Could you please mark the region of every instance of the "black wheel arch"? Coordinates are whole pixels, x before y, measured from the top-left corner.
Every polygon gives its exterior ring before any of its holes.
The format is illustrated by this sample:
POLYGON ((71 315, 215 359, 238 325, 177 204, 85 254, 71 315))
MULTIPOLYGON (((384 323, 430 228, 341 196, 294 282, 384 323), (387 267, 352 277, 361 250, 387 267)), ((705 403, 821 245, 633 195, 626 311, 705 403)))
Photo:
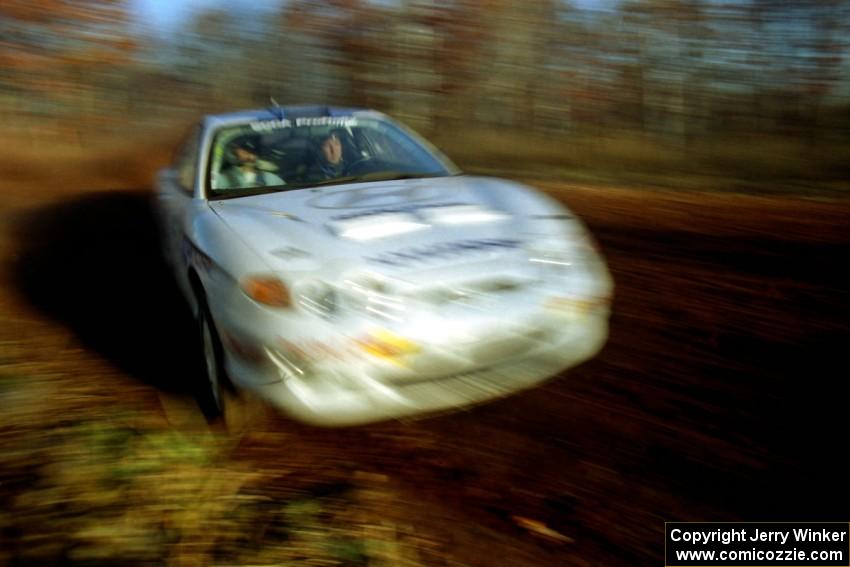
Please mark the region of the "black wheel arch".
POLYGON ((200 277, 194 267, 189 267, 187 277, 194 299, 193 313, 197 319, 200 315, 201 309, 207 307, 206 294, 202 283, 200 277))

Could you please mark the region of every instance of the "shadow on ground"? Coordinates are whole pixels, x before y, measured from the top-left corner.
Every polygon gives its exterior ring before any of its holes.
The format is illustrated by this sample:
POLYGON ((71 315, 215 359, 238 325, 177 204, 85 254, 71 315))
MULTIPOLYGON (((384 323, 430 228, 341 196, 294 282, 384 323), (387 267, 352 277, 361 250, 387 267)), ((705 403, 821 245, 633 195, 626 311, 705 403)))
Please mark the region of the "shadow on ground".
POLYGON ((96 351, 134 377, 163 390, 179 393, 191 393, 191 378, 198 375, 199 342, 193 320, 161 255, 152 206, 152 195, 148 190, 93 192, 70 201, 37 209, 25 215, 13 227, 19 254, 14 270, 15 281, 22 292, 36 307, 71 329, 86 346, 96 351))

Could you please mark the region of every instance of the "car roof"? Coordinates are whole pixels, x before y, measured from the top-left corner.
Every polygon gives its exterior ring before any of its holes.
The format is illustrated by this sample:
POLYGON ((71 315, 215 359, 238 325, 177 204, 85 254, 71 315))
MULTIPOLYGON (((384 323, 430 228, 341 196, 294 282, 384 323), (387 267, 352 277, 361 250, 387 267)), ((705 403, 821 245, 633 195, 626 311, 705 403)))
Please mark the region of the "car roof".
POLYGON ((289 106, 273 106, 260 109, 251 109, 219 114, 212 114, 204 116, 204 123, 208 126, 219 126, 259 120, 271 120, 284 118, 289 119, 307 117, 320 117, 324 116, 337 117, 370 114, 381 117, 381 113, 362 108, 313 105, 291 105, 289 106))

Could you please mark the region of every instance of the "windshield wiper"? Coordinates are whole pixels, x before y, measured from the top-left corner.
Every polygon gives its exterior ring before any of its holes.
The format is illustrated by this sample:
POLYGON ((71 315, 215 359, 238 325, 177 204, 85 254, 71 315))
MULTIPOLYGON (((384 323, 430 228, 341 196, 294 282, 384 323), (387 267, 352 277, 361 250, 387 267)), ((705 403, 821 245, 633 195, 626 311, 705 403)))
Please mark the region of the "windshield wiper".
POLYGON ((274 185, 227 189, 223 190, 221 189, 213 190, 207 200, 224 200, 259 195, 269 193, 285 191, 293 187, 284 184, 282 185, 274 185))
POLYGON ((359 182, 394 180, 424 178, 443 176, 439 173, 390 171, 382 171, 356 175, 352 175, 329 179, 312 183, 311 186, 317 186, 359 182))

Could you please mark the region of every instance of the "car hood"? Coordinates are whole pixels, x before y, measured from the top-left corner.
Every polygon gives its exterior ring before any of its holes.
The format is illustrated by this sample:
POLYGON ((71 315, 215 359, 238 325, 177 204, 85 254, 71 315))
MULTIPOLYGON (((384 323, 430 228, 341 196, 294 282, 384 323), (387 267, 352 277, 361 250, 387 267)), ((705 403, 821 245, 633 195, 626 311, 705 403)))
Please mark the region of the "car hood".
POLYGON ((211 207, 236 234, 263 257, 272 270, 338 270, 356 263, 369 265, 386 272, 486 259, 493 260, 518 253, 528 214, 567 212, 527 186, 503 180, 481 177, 456 176, 341 185, 279 192, 211 202, 211 207))

